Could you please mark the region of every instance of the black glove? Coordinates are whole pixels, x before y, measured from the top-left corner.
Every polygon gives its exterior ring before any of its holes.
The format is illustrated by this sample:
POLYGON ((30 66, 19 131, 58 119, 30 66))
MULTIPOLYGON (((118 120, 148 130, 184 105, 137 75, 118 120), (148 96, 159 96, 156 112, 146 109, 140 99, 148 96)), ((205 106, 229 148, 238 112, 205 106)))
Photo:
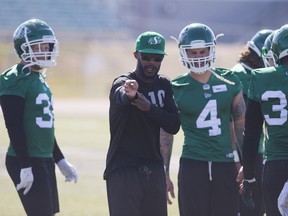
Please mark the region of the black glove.
POLYGON ((255 204, 252 198, 252 194, 256 185, 256 181, 255 178, 251 180, 245 180, 244 178, 243 183, 243 185, 244 189, 243 187, 242 200, 243 202, 248 208, 253 209, 255 208, 255 204))

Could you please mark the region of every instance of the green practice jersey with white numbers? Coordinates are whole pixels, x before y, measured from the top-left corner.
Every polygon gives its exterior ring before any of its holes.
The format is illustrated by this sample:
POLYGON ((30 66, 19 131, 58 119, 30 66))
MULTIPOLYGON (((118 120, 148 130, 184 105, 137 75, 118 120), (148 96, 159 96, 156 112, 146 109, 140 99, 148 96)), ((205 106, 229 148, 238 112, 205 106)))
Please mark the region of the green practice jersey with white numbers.
POLYGON ((265 124, 267 128, 267 132, 265 152, 265 156, 267 160, 275 160, 288 159, 288 110, 287 102, 288 90, 288 66, 273 67, 258 69, 252 71, 252 77, 250 87, 248 93, 248 98, 256 101, 260 103, 261 107, 261 111, 263 116, 265 120, 265 124))
MULTIPOLYGON (((52 154, 54 146, 54 119, 52 101, 52 95, 48 86, 40 72, 32 72, 27 69, 23 69, 23 65, 18 64, 9 69, 2 74, 0 78, 0 96, 7 95, 13 95, 21 97, 25 99, 24 118, 24 126, 28 149, 29 157, 40 157, 44 158, 48 157, 52 157, 52 154)), ((8 155, 15 156, 15 153, 11 144, 10 143, 8 150, 8 155)))
POLYGON ((232 148, 230 132, 231 108, 233 99, 242 89, 242 85, 237 76, 232 74, 229 70, 217 68, 212 69, 219 75, 235 83, 234 85, 221 80, 213 74, 211 76, 207 83, 203 84, 191 78, 191 76, 187 73, 176 78, 172 82, 175 100, 179 109, 181 121, 181 126, 184 133, 184 141, 182 153, 182 157, 196 160, 222 162, 232 162, 233 160, 232 148))

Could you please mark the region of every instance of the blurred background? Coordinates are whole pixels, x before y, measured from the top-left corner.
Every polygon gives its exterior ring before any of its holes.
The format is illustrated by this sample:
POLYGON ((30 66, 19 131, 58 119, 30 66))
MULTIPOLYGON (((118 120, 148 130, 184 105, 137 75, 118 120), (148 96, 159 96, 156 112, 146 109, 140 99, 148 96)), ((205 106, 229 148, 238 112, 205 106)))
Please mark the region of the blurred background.
MULTIPOLYGON (((287 10, 288 6, 288 0, 0 0, 0 71, 3 71, 20 61, 13 51, 13 31, 23 22, 32 18, 38 18, 44 20, 54 30, 60 45, 60 55, 57 61, 57 66, 48 70, 47 81, 51 88, 54 95, 55 121, 56 134, 58 142, 67 158, 78 170, 79 178, 77 185, 64 183, 63 177, 57 170, 61 211, 60 216, 86 216, 108 216, 108 210, 105 183, 102 177, 105 166, 105 159, 109 141, 108 108, 108 96, 112 81, 118 75, 131 71, 135 68, 136 62, 132 54, 136 37, 143 32, 150 30, 160 32, 166 39, 166 50, 168 54, 163 61, 160 72, 172 78, 186 71, 179 61, 179 51, 176 43, 170 36, 177 37, 183 27, 193 22, 198 22, 206 24, 211 27, 215 34, 224 33, 224 37, 218 38, 216 66, 231 68, 236 62, 241 49, 256 32, 264 28, 276 29, 288 22, 287 10)), ((7 134, 2 115, 0 113, 0 216, 21 216, 25 214, 15 190, 5 168, 5 155, 9 140, 7 134)), ((179 157, 183 140, 181 130, 175 137, 171 166, 171 175, 177 195, 177 178, 179 157)), ((169 215, 178 215, 177 196, 172 206, 168 207, 169 215)))
MULTIPOLYGON (((169 36, 173 36, 177 38, 179 33, 184 26, 193 22, 201 22, 211 27, 215 34, 224 33, 224 37, 219 38, 219 47, 232 44, 243 45, 259 30, 263 28, 276 29, 288 22, 287 10, 288 6, 288 0, 40 0, 0 0, 0 70, 2 71, 17 61, 13 50, 12 39, 13 32, 19 24, 28 19, 35 18, 43 19, 53 28, 60 43, 60 56, 58 60, 58 67, 50 69, 52 80, 50 84, 57 87, 56 94, 61 97, 102 97, 110 86, 110 82, 106 82, 106 75, 116 75, 133 69, 135 61, 132 56, 134 49, 134 42, 137 36, 146 30, 153 30, 163 34, 167 41, 167 48, 169 56, 162 68, 169 70, 164 72, 172 75, 178 70, 182 70, 178 63, 178 52, 176 44, 169 36), (106 90, 99 86, 100 79, 102 86, 107 86, 106 90)), ((230 67, 237 59, 237 55, 240 51, 240 47, 223 52, 229 56, 234 58, 228 64, 222 61, 222 52, 218 52, 217 65, 224 67, 230 67)))

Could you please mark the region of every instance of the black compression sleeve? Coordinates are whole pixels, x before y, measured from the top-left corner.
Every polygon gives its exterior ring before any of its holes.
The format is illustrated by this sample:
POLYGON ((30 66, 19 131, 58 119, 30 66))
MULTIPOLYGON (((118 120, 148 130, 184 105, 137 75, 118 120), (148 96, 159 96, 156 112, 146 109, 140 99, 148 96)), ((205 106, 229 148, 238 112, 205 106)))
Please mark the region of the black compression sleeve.
POLYGON ((64 158, 63 154, 60 149, 57 143, 56 138, 55 140, 53 152, 53 156, 55 163, 57 163, 62 159, 64 158))
POLYGON ((31 166, 27 148, 27 144, 23 121, 24 115, 24 105, 25 101, 24 98, 18 96, 10 95, 5 95, 0 97, 2 110, 7 130, 9 136, 10 142, 18 158, 22 168, 31 166))
POLYGON ((243 166, 244 178, 247 179, 251 179, 255 177, 255 161, 257 156, 260 139, 262 131, 263 121, 263 117, 261 111, 260 103, 257 102, 249 99, 247 101, 247 106, 245 120, 245 126, 244 137, 242 153, 243 153, 243 166))

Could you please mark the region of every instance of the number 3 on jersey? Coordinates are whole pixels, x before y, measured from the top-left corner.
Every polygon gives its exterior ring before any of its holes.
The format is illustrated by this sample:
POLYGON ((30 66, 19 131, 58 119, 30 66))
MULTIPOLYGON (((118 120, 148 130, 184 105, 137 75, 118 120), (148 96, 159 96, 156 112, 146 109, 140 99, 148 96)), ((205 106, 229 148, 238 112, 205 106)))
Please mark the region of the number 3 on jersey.
POLYGON ((197 128, 211 128, 207 131, 209 131, 209 136, 216 136, 221 134, 221 130, 220 125, 221 125, 221 121, 218 117, 217 119, 217 104, 216 100, 209 100, 208 102, 200 114, 196 121, 196 124, 197 128))
POLYGON ((36 117, 36 124, 41 128, 52 128, 53 126, 53 114, 51 110, 51 105, 52 105, 49 98, 47 94, 43 93, 42 93, 38 95, 36 99, 36 104, 43 104, 43 103, 45 100, 47 104, 48 105, 43 108, 43 117, 36 117), (48 115, 48 119, 50 120, 45 120, 43 119, 44 115, 48 115))
POLYGON ((279 117, 274 118, 269 116, 269 114, 265 114, 264 117, 266 121, 269 125, 283 125, 287 120, 287 110, 284 108, 287 106, 287 102, 286 95, 281 91, 267 91, 262 95, 261 100, 263 101, 267 101, 270 99, 279 99, 279 104, 276 104, 272 105, 272 112, 276 112, 279 113, 279 117))

